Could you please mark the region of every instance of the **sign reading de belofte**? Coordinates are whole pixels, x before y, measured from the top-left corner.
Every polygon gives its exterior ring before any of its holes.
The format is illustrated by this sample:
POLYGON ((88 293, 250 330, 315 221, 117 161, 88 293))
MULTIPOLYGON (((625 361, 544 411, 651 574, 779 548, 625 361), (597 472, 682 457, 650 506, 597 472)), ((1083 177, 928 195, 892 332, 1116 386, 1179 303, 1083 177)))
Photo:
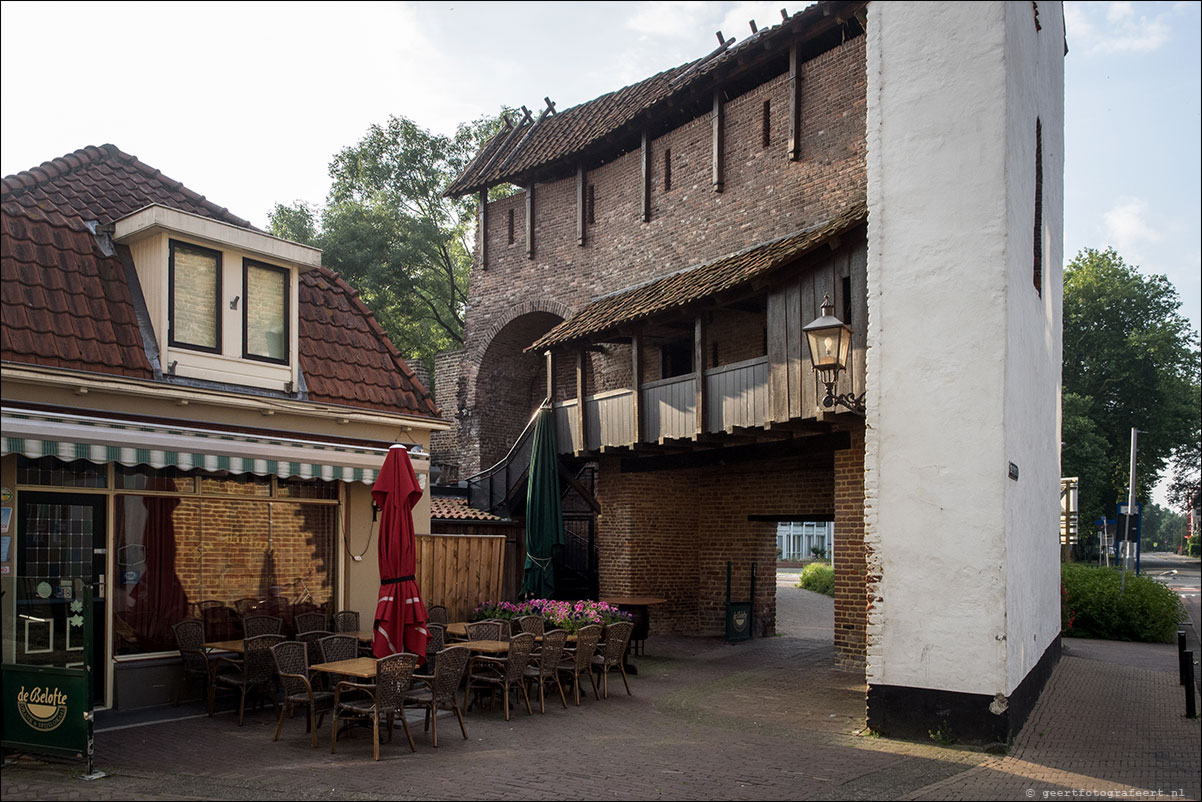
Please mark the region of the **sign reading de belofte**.
POLYGON ((89 756, 91 747, 90 685, 87 670, 5 664, 2 673, 4 746, 81 757, 89 756))

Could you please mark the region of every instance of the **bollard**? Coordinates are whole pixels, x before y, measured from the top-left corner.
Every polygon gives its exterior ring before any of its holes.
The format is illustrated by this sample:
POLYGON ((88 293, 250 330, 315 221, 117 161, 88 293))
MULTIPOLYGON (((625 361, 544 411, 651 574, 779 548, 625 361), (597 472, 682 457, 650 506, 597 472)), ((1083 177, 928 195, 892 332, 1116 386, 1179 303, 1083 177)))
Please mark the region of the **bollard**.
POLYGON ((1197 713, 1195 692, 1194 673, 1193 654, 1192 650, 1184 653, 1186 657, 1186 714, 1187 718, 1197 718, 1197 713))
POLYGON ((1180 684, 1184 686, 1187 682, 1186 677, 1186 660, 1185 656, 1186 646, 1186 632, 1183 630, 1177 630, 1177 644, 1179 659, 1179 678, 1180 684))

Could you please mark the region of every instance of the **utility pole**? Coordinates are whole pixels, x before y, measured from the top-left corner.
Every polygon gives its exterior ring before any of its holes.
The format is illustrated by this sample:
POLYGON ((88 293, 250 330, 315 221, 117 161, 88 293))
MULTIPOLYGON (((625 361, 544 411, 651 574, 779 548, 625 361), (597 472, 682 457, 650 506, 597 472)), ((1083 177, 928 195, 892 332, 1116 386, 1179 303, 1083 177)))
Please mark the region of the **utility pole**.
POLYGON ((1135 512, 1136 462, 1138 429, 1132 426, 1131 435, 1129 485, 1128 501, 1123 540, 1123 568, 1121 584, 1121 592, 1125 594, 1125 585, 1127 569, 1131 520, 1135 512))

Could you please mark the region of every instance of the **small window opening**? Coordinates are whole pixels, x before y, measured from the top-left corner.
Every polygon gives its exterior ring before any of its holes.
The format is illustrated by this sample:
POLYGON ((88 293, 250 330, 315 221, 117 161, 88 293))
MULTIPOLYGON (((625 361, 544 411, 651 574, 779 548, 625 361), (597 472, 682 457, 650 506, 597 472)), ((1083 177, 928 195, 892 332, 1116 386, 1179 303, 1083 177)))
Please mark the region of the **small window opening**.
POLYGON ((1041 31, 1042 27, 1039 18, 1039 13, 1038 4, 1036 0, 1032 0, 1033 15, 1035 28, 1037 32, 1041 31))
POLYGON ((852 316, 851 281, 850 277, 843 277, 841 282, 842 286, 843 308, 843 322, 850 326, 854 327, 852 316))
POLYGON ((718 367, 719 363, 719 347, 717 342, 711 344, 711 367, 718 367))
POLYGON ((1035 170, 1034 222, 1033 253, 1033 284, 1038 294, 1042 297, 1042 199, 1043 191, 1042 148, 1042 139, 1041 122, 1037 117, 1036 128, 1035 170))
POLYGON ((507 240, 509 245, 513 245, 515 242, 515 216, 514 209, 510 208, 508 211, 507 220, 507 240))
POLYGON ((587 221, 590 225, 595 224, 595 184, 589 184, 587 188, 587 221))
POLYGON ((691 339, 681 339, 661 346, 661 378, 669 378, 693 373, 693 343, 691 339))
POLYGON ((670 148, 665 148, 664 153, 664 191, 671 191, 671 152, 670 148))
POLYGON ((769 147, 771 142, 771 100, 764 100, 762 110, 762 146, 765 148, 769 147))

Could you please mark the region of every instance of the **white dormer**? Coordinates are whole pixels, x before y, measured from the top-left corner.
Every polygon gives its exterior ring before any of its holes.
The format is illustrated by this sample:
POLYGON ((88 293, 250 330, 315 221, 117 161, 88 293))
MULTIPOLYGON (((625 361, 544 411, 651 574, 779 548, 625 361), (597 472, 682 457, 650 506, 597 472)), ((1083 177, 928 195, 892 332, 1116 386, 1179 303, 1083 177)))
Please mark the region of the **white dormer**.
POLYGON ((154 329, 164 372, 183 377, 290 392, 299 386, 298 349, 298 307, 299 273, 321 265, 321 253, 318 249, 160 205, 151 205, 115 222, 114 241, 129 247, 154 329))

